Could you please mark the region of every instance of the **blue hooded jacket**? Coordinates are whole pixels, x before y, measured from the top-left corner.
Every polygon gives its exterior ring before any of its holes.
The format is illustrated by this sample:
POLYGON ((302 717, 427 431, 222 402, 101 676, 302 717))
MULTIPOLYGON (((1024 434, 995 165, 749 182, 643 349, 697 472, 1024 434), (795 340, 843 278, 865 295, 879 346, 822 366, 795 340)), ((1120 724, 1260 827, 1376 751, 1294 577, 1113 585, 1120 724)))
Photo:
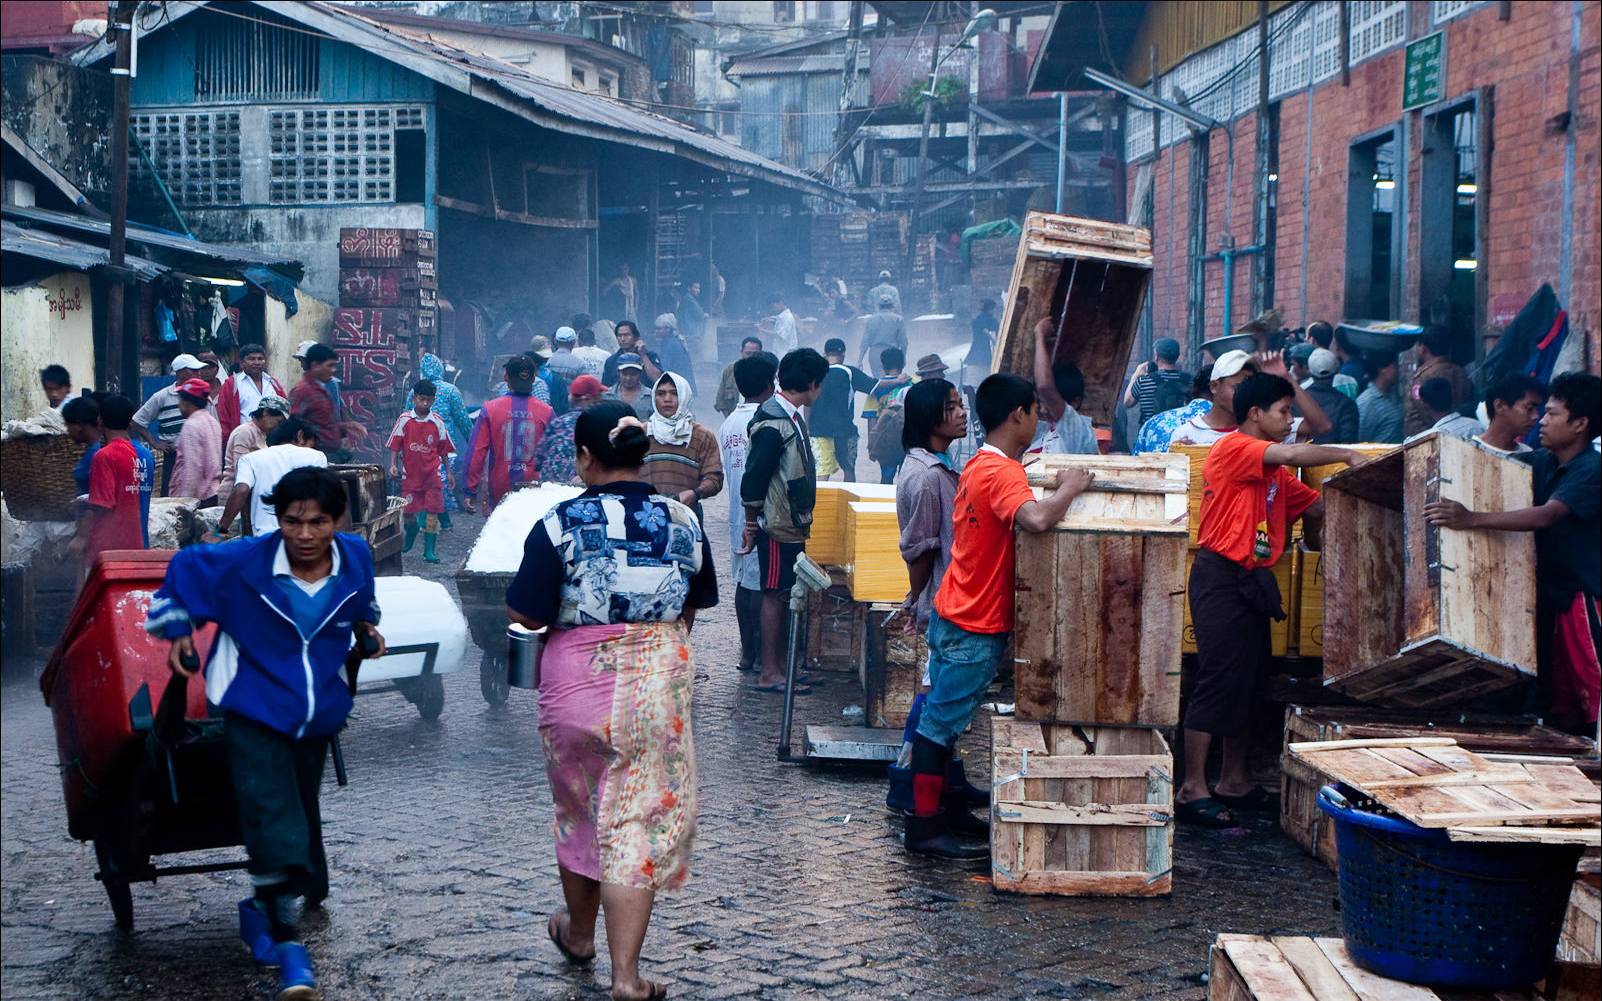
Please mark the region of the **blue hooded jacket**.
POLYGON ((371 553, 366 541, 352 534, 335 533, 336 574, 329 583, 328 612, 313 632, 304 636, 295 622, 288 597, 274 579, 274 566, 283 540, 279 531, 267 535, 181 550, 172 557, 164 582, 150 603, 145 629, 170 641, 190 634, 199 623, 216 622, 219 630, 205 669, 208 701, 294 738, 335 734, 353 706, 342 666, 352 643, 354 622, 380 622, 371 553))

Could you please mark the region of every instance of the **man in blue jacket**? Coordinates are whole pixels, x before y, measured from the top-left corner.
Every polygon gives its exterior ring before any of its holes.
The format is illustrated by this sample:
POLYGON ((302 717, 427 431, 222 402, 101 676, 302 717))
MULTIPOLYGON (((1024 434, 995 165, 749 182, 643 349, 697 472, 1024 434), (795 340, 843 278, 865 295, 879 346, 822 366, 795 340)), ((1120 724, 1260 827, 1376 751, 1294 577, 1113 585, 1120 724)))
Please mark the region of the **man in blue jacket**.
POLYGON ((275 509, 280 529, 267 535, 182 550, 171 559, 164 583, 151 601, 145 629, 170 641, 169 667, 184 678, 194 675, 192 630, 208 621, 219 627, 205 671, 208 701, 220 708, 254 895, 239 903, 240 935, 259 964, 280 966, 280 1001, 317 997, 313 967, 296 931, 303 896, 319 903, 328 890, 320 821, 319 788, 330 739, 345 722, 354 700, 343 668, 357 630, 370 634, 383 656, 371 553, 364 539, 334 530, 347 505, 344 487, 336 475, 321 467, 302 467, 284 475, 268 499, 275 509))

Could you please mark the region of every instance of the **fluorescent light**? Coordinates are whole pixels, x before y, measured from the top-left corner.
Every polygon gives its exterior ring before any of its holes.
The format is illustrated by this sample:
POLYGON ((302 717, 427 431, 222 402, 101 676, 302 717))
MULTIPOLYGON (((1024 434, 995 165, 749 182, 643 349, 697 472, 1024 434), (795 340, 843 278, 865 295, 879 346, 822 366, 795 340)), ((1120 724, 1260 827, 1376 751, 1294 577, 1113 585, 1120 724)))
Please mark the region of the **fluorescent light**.
POLYGON ((1389 179, 1384 179, 1380 180, 1376 180, 1374 186, 1378 190, 1393 190, 1396 186, 1396 181, 1389 179))
POLYGON ((1477 269, 1477 260, 1473 259, 1458 259, 1453 261, 1455 270, 1469 271, 1473 271, 1477 269))
POLYGON ((1477 184, 1472 183, 1464 183, 1456 185, 1456 192, 1459 194, 1472 195, 1477 193, 1477 184))
POLYGON ((1277 183, 1279 178, 1277 173, 1271 173, 1267 175, 1267 180, 1272 183, 1277 183))
POLYGON ((212 277, 198 277, 198 280, 217 286, 228 287, 239 287, 243 286, 247 283, 242 280, 236 279, 212 277))

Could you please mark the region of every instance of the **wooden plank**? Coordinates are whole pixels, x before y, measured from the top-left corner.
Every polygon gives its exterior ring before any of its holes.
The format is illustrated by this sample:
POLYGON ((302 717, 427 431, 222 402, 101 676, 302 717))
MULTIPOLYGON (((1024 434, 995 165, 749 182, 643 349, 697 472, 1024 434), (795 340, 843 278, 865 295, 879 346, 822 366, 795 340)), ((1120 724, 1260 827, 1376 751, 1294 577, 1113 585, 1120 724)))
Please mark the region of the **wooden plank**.
POLYGON ((1249 991, 1249 996, 1259 1001, 1323 1001, 1320 997, 1312 993, 1276 944, 1261 936, 1219 936, 1219 946, 1227 955, 1249 991))
MULTIPOLYGON (((1166 770, 1171 767, 1172 760, 1170 755, 1067 756, 1030 754, 1027 767, 1027 776, 1033 778, 1138 778, 1145 780, 1152 769, 1166 770)), ((1009 775, 1022 770, 1022 753, 1009 749, 998 749, 992 759, 997 776, 1009 775)))
POLYGON ((1457 747, 1456 740, 1448 737, 1397 737, 1393 738, 1376 738, 1349 740, 1344 739, 1308 742, 1296 742, 1287 746, 1294 753, 1303 755, 1330 750, 1353 750, 1371 748, 1405 747, 1410 749, 1437 747, 1457 747))
POLYGON ((1358 966, 1351 957, 1343 941, 1337 938, 1315 938, 1314 943, 1336 969, 1349 987, 1364 1001, 1439 1001, 1438 995, 1429 989, 1382 977, 1358 966))
MULTIPOLYGON (((1064 581, 1058 573, 1059 545, 1073 544, 1059 533, 1046 533, 1044 537, 1031 536, 1028 545, 1018 545, 1015 560, 1015 618, 1013 642, 1015 661, 1015 701, 1022 718, 1056 719, 1057 679, 1063 669, 1059 651, 1059 608, 1064 606, 1058 590, 1073 581, 1064 581)), ((1064 608, 1071 615, 1073 608, 1064 608)))
POLYGON ((1074 896, 1166 896, 1172 892, 1171 875, 1135 872, 1026 871, 1009 874, 993 871, 992 882, 997 889, 1020 893, 1074 896))
MULTIPOLYGON (((1238 971, 1219 942, 1215 942, 1209 949, 1208 1001, 1254 1001, 1250 990, 1241 978, 1238 971)), ((1219 936, 1220 940, 1226 936, 1219 936)))
MULTIPOLYGON (((1402 515, 1351 493, 1331 489, 1325 492, 1326 522, 1322 560, 1325 582, 1324 622, 1339 624, 1339 628, 1324 631, 1324 676, 1326 684, 1360 674, 1368 667, 1395 655, 1401 640, 1402 608, 1396 584, 1402 578, 1402 515)), ((1340 475, 1353 476, 1359 469, 1340 475)))
POLYGON ((1576 844, 1594 847, 1602 846, 1602 827, 1570 827, 1548 826, 1533 827, 1517 826, 1455 826, 1446 828, 1449 840, 1466 842, 1509 843, 1576 844))
POLYGON ((1529 774, 1521 772, 1497 773, 1491 776, 1481 773, 1464 773, 1444 772, 1419 775, 1402 778, 1370 780, 1364 783, 1365 792, 1380 789, 1398 789, 1463 785, 1477 785, 1488 781, 1498 783, 1531 783, 1535 781, 1529 774))
POLYGON ((1311 938, 1303 936, 1274 936, 1271 941, 1307 988, 1318 1001, 1360 1001, 1358 997, 1328 958, 1311 938))

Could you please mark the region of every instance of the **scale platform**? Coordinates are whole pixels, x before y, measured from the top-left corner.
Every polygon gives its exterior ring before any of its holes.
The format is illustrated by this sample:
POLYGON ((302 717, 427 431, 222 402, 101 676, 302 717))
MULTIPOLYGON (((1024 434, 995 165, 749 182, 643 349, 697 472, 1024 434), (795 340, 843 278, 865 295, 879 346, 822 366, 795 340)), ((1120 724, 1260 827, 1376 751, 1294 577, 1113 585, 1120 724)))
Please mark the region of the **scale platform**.
POLYGON ((818 759, 866 763, 893 763, 899 754, 904 732, 898 728, 880 728, 845 725, 807 725, 804 734, 804 757, 808 760, 818 759))

